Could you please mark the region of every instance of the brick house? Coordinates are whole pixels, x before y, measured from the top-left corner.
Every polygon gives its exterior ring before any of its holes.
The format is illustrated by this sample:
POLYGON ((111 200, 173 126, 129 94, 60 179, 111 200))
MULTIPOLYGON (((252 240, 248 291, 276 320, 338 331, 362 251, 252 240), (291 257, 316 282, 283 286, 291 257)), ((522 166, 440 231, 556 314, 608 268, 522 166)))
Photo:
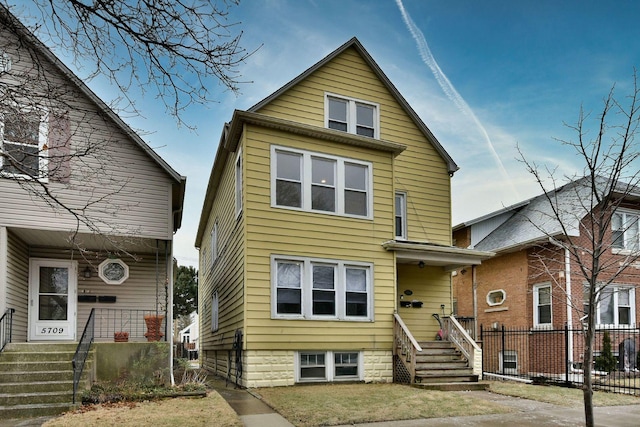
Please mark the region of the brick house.
MULTIPOLYGON (((566 327, 581 329, 585 318, 585 287, 587 282, 570 251, 559 246, 558 242, 572 241, 575 247, 588 248, 591 241, 589 234, 592 219, 602 213, 598 204, 591 209, 581 202, 590 199, 591 189, 588 179, 584 178, 569 183, 546 195, 541 195, 453 227, 453 237, 455 246, 493 252, 497 255, 479 265, 460 268, 453 272, 454 311, 460 319, 466 317, 475 319, 475 334, 481 329, 518 328, 523 331, 521 340, 527 340, 527 352, 502 352, 491 356, 484 347, 485 371, 492 369, 486 364, 500 363, 501 370, 505 369, 505 361, 515 371, 517 366, 528 366, 529 371, 548 372, 555 363, 554 358, 564 358, 563 352, 568 352, 567 360, 577 367, 582 357, 582 336, 574 333, 567 342, 556 342, 547 338, 542 344, 543 334, 566 327), (562 214, 563 224, 555 220, 549 199, 562 214)), ((599 277, 603 283, 611 279, 622 263, 636 259, 603 290, 596 311, 596 326, 599 331, 610 330, 615 350, 625 338, 616 331, 635 328, 640 302, 634 291, 640 282, 638 257, 640 204, 639 194, 620 194, 613 213, 604 216, 610 224, 605 234, 605 253, 600 259, 606 267, 599 277)), ((601 339, 599 334, 595 342, 598 352, 601 339)), ((597 185, 606 185, 601 180, 597 185)))

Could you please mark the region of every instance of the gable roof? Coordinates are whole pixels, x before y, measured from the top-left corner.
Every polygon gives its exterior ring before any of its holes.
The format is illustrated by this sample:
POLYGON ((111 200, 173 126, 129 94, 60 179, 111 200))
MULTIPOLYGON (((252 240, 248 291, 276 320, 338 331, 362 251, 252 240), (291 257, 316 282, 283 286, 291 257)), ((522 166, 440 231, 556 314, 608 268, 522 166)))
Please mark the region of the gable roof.
POLYGON ((172 193, 172 207, 174 218, 174 231, 180 228, 182 219, 182 210, 186 185, 186 177, 181 175, 176 171, 160 156, 128 125, 77 76, 16 17, 11 12, 4 4, 0 3, 0 22, 11 25, 10 30, 15 32, 31 44, 31 46, 76 86, 85 95, 117 126, 172 179, 177 190, 172 193))
POLYGON ((256 112, 283 94, 349 48, 354 48, 373 71, 378 78, 389 91, 393 97, 408 115, 433 146, 447 164, 448 171, 451 175, 459 169, 458 165, 454 161, 421 119, 366 50, 357 38, 353 37, 321 60, 287 83, 279 89, 256 104, 247 110, 250 112, 256 112))
MULTIPOLYGON (((579 221, 597 206, 596 201, 591 199, 593 192, 590 177, 584 177, 568 183, 556 189, 508 207, 456 226, 453 230, 456 231, 466 227, 489 227, 490 231, 477 243, 473 245, 474 249, 483 251, 504 252, 529 246, 555 236, 561 236, 566 232, 570 236, 579 236, 579 221), (555 214, 549 199, 552 200, 558 215, 555 214)), ((609 180, 596 176, 595 185, 597 193, 604 193, 609 185, 609 180)), ((634 188, 619 182, 613 190, 616 193, 628 195, 631 191, 633 198, 634 188)))

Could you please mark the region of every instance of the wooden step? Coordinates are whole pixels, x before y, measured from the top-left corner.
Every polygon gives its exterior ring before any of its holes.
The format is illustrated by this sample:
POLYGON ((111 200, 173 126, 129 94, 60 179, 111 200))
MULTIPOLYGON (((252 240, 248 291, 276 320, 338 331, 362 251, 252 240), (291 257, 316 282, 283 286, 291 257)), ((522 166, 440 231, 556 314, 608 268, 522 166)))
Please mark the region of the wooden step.
POLYGON ((417 383, 411 384, 412 387, 424 389, 428 390, 451 391, 461 391, 484 390, 489 390, 491 384, 484 382, 445 382, 441 383, 417 383))

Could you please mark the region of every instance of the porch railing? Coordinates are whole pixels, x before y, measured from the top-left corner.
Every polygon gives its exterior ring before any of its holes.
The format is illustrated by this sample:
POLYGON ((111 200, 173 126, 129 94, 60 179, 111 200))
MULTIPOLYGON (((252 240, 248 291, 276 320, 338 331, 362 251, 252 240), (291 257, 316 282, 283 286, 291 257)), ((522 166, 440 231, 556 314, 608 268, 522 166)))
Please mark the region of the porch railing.
POLYGON ((16 310, 12 308, 8 308, 5 312, 0 319, 0 352, 3 351, 6 345, 11 342, 12 338, 12 326, 13 314, 16 310))
POLYGON ((91 345, 94 340, 95 310, 93 307, 83 331, 83 333, 79 342, 74 356, 72 361, 73 371, 73 402, 75 405, 78 386, 91 345))
POLYGON ((454 316, 445 316, 443 319, 446 339, 454 344, 463 354, 467 359, 475 374, 480 374, 482 369, 482 350, 478 345, 457 320, 454 316))
POLYGON ((166 325, 166 313, 153 310, 123 309, 116 309, 98 308, 95 314, 95 338, 100 341, 114 341, 114 334, 122 332, 126 333, 127 340, 132 341, 145 341, 148 337, 145 317, 150 316, 162 316, 160 327, 160 340, 166 340, 167 336, 166 325))
POLYGON ((393 351, 394 355, 398 356, 410 373, 410 383, 415 382, 416 358, 417 353, 422 351, 422 349, 398 314, 394 314, 394 337, 395 343, 393 351))

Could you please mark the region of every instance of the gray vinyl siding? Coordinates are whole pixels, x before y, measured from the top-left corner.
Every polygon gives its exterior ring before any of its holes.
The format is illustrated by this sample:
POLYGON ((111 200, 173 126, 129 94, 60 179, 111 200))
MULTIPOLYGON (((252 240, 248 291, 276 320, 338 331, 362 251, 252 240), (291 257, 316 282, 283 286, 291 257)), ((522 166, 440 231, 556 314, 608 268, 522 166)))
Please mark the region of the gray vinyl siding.
POLYGON ((28 310, 28 293, 29 271, 29 253, 27 245, 13 234, 8 231, 7 239, 6 294, 6 308, 12 308, 16 310, 13 316, 12 342, 26 342, 27 338, 28 310))

